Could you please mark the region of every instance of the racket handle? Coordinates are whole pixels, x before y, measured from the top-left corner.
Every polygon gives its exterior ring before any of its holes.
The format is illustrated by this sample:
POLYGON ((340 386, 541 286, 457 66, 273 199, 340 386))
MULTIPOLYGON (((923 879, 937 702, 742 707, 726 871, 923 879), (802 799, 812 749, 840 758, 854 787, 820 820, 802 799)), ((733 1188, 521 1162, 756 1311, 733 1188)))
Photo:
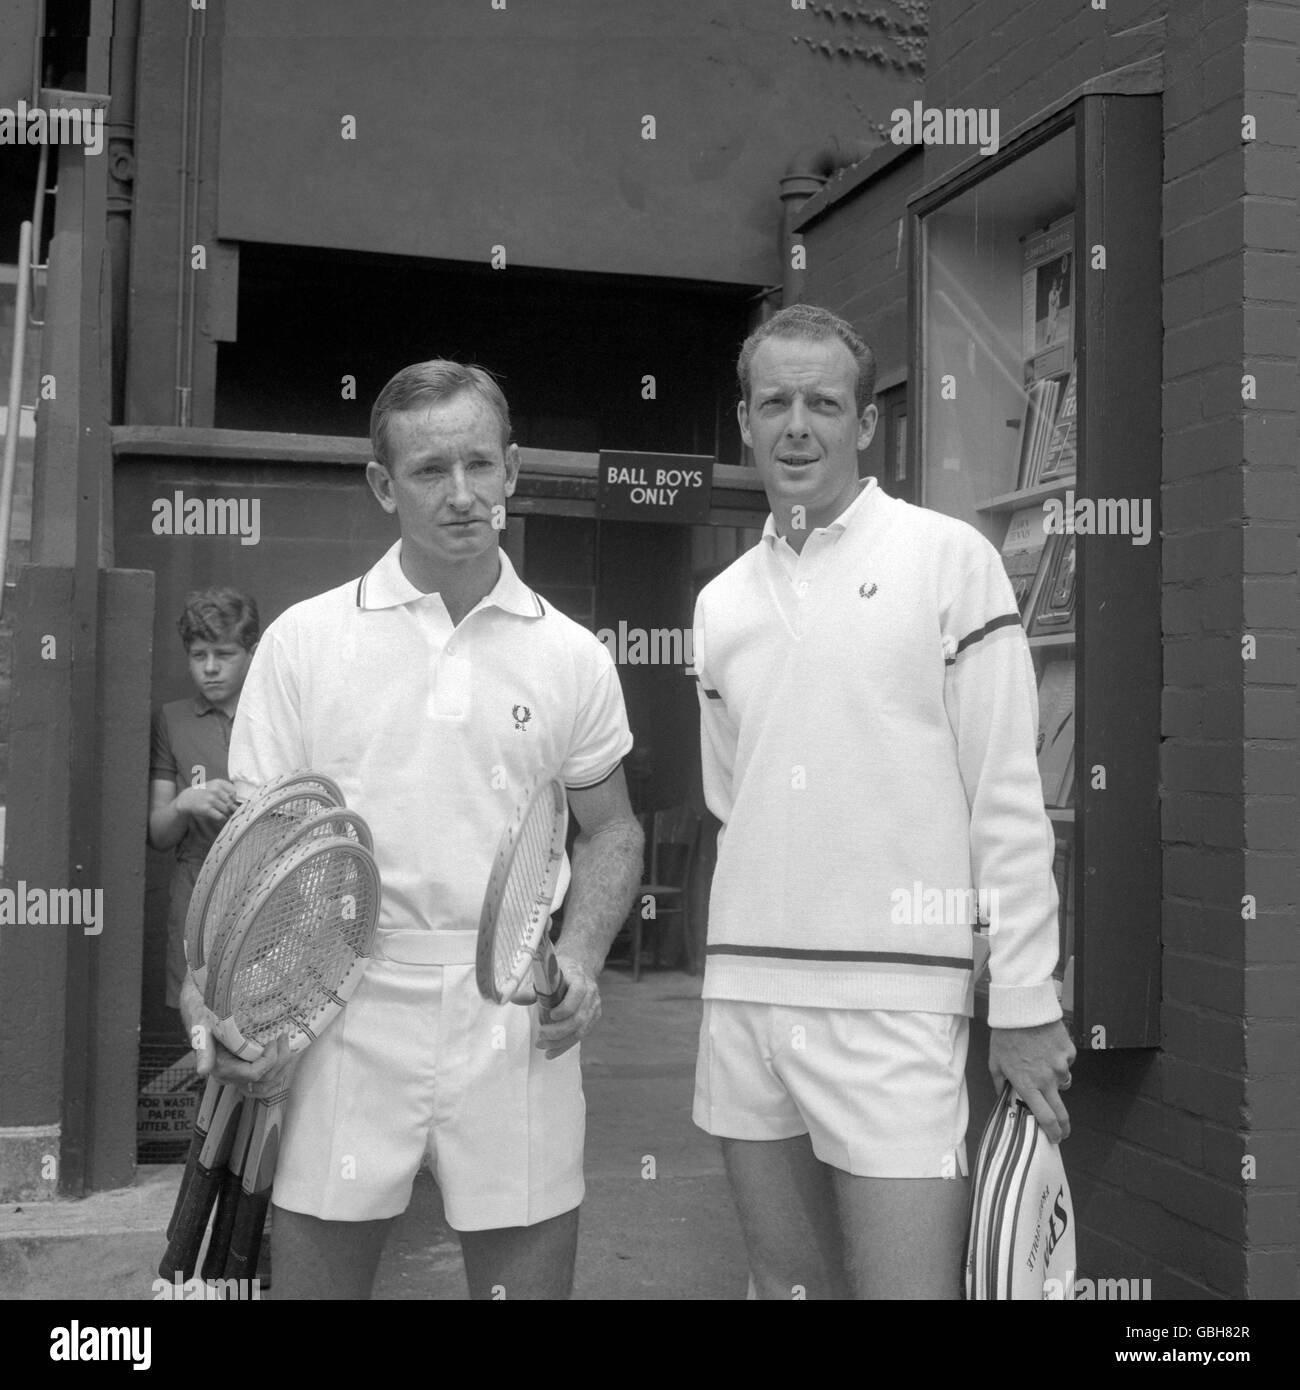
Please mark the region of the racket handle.
POLYGON ((235 1130, 233 1116, 240 1099, 237 1088, 223 1085, 214 1113, 212 1124, 188 1183, 179 1194, 169 1227, 169 1242, 159 1267, 159 1277, 172 1281, 178 1273, 186 1280, 192 1277, 208 1221, 234 1140, 235 1130))
POLYGON ((224 1272, 226 1278, 252 1281, 256 1275, 271 1192, 269 1188, 251 1195, 241 1191, 224 1272))
POLYGON ((552 1011, 560 1005, 567 994, 568 984, 561 970, 548 937, 544 936, 542 945, 534 965, 534 988, 538 1000, 541 1023, 551 1022, 552 1011))
POLYGON ((169 1240, 173 1235, 178 1216, 193 1178, 224 1086, 209 1074, 196 1116, 195 1125, 175 1205, 165 1233, 169 1240))
POLYGON ((223 1174, 210 1238, 203 1266, 204 1280, 223 1278, 236 1216, 241 1200, 241 1187, 242 1173, 251 1131, 250 1123, 254 1102, 246 1098, 228 1166, 223 1174))
POLYGON ((223 1278, 237 1214, 241 1201, 241 1180, 239 1174, 227 1168, 222 1177, 211 1234, 202 1269, 202 1275, 205 1280, 214 1280, 223 1278))

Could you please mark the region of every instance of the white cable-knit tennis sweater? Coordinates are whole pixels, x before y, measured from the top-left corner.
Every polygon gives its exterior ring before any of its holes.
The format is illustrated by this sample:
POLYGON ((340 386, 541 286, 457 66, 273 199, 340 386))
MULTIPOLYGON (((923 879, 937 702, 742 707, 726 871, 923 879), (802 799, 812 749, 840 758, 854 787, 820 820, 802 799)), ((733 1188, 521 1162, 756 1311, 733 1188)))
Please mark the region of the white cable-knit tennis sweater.
POLYGON ((762 540, 701 591, 695 614, 695 660, 700 686, 704 787, 708 805, 723 823, 711 896, 704 996, 780 1004, 971 1013, 972 927, 978 913, 991 927, 989 1023, 996 1027, 1033 1026, 1062 1016, 1051 978, 1058 950, 1053 831, 1045 813, 1036 758, 1037 692, 1027 641, 999 554, 972 526, 888 496, 871 479, 836 522, 811 534, 797 557, 768 521, 762 540))

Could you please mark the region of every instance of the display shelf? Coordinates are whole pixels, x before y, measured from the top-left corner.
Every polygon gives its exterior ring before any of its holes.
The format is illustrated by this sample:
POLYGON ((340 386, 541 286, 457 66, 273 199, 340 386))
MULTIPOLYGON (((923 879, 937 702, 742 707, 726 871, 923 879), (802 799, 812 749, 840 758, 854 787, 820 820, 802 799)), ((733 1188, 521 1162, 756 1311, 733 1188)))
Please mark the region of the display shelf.
POLYGON ((1040 484, 1028 489, 1007 493, 978 504, 974 510, 983 515, 994 515, 1009 514, 1017 509, 1053 498, 1062 496, 1075 487, 1075 474, 1067 477, 1040 484))

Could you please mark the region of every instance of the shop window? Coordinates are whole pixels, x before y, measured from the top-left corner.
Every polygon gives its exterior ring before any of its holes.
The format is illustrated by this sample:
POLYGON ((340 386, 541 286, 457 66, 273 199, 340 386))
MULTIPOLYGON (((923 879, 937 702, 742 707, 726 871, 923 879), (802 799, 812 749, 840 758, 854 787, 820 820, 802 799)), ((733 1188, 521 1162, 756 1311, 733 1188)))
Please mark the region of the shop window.
POLYGON ((1057 844, 1054 869, 1060 898, 1058 991, 1080 1047, 1148 1046, 1159 1040, 1160 839, 1157 796, 1161 675, 1159 553, 1161 303, 1159 98, 1091 96, 1077 102, 993 157, 973 161, 913 201, 912 285, 917 403, 911 465, 922 504, 970 522, 1001 550, 1027 632, 1039 686, 1039 773, 1057 844))

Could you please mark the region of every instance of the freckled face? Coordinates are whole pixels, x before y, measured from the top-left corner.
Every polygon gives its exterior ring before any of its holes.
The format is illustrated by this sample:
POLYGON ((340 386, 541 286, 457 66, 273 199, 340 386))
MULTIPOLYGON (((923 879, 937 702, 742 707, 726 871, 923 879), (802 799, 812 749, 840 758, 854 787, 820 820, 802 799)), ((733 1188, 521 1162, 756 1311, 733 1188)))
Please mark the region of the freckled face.
POLYGON ((739 403, 738 416, 742 438, 750 446, 773 511, 784 533, 794 507, 803 506, 806 532, 828 524, 851 503, 858 489, 858 453, 871 443, 878 411, 871 404, 858 416, 855 401, 858 367, 849 349, 837 339, 815 340, 774 337, 763 340, 753 354, 750 373, 750 401, 739 403))
POLYGON ((461 563, 497 547, 506 499, 514 493, 519 464, 517 447, 503 447, 500 423, 488 404, 473 392, 465 391, 433 405, 393 415, 388 425, 388 466, 370 463, 367 477, 383 509, 398 516, 404 541, 434 563, 461 563))

